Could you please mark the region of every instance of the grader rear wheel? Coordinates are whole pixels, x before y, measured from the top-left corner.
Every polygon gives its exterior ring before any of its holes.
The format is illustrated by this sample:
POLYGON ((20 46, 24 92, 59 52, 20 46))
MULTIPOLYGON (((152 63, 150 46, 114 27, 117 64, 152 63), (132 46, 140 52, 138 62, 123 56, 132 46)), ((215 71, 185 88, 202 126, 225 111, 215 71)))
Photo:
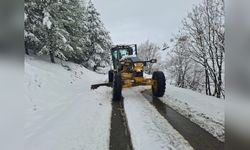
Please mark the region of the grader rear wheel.
POLYGON ((154 85, 152 87, 152 92, 153 96, 160 97, 162 97, 164 95, 166 86, 165 76, 163 72, 159 71, 155 71, 157 72, 153 72, 153 74, 152 79, 156 81, 154 85))

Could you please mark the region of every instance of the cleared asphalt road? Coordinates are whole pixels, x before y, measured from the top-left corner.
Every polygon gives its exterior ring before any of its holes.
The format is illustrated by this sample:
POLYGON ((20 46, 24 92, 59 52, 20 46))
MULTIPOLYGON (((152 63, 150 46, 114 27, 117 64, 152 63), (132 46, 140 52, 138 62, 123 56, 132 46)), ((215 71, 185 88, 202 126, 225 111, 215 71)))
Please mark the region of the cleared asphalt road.
POLYGON ((142 92, 143 96, 150 101, 151 104, 155 106, 155 107, 162 116, 167 119, 170 124, 186 139, 195 150, 223 150, 224 148, 224 143, 220 141, 209 133, 200 127, 196 124, 192 122, 168 106, 156 97, 152 97, 151 91, 147 89, 147 91, 142 92))

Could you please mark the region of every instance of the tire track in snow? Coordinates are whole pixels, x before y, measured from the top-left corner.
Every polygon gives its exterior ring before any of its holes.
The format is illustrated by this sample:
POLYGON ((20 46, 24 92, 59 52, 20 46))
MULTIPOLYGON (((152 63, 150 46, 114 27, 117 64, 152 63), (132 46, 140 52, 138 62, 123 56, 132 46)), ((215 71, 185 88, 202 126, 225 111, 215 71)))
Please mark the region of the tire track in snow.
POLYGON ((112 150, 133 150, 130 134, 127 123, 126 115, 124 111, 124 107, 123 100, 119 101, 113 101, 112 104, 112 112, 111 121, 110 140, 110 144, 109 149, 112 150))

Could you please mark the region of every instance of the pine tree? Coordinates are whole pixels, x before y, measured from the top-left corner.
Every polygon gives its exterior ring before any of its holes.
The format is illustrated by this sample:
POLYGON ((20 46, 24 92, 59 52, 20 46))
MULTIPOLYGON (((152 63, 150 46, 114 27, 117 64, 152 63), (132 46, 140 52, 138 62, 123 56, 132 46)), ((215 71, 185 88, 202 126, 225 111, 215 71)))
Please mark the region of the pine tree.
POLYGON ((100 19, 99 14, 96 10, 92 2, 90 1, 88 6, 81 4, 79 0, 45 0, 39 1, 25 0, 25 42, 26 54, 29 54, 29 50, 35 54, 39 52, 42 56, 44 54, 50 56, 51 62, 55 62, 54 56, 63 60, 67 60, 88 66, 104 66, 108 64, 110 59, 109 56, 109 50, 111 46, 111 39, 108 33, 100 19))
POLYGON ((73 51, 73 49, 67 42, 67 38, 69 34, 63 29, 61 28, 61 24, 60 19, 61 21, 60 11, 62 4, 62 2, 51 2, 53 3, 49 3, 46 8, 44 8, 43 12, 44 16, 43 21, 43 29, 45 30, 46 36, 45 34, 46 40, 45 44, 44 46, 40 52, 40 54, 49 54, 51 59, 51 62, 54 63, 54 57, 57 57, 63 59, 61 60, 65 60, 68 58, 65 56, 65 52, 72 51, 73 51))
POLYGON ((89 47, 89 50, 86 55, 89 56, 88 63, 88 67, 100 66, 105 65, 108 63, 109 63, 109 50, 112 44, 111 39, 108 33, 100 19, 100 15, 95 8, 94 5, 91 0, 90 0, 87 7, 87 13, 86 11, 87 19, 87 34, 88 36, 87 47, 89 47))
POLYGON ((72 56, 71 54, 70 60, 80 63, 84 62, 87 58, 85 54, 85 53, 88 49, 86 48, 86 44, 88 40, 86 22, 86 8, 82 6, 78 0, 73 0, 68 2, 65 8, 67 8, 64 10, 68 10, 65 13, 64 25, 63 25, 66 30, 70 35, 70 45, 73 47, 74 51, 72 56))
POLYGON ((43 43, 42 39, 44 38, 44 33, 41 29, 42 27, 43 15, 43 11, 44 3, 38 2, 40 1, 25 0, 24 7, 24 27, 25 25, 24 36, 25 46, 26 54, 29 54, 29 50, 34 52, 32 53, 35 54, 42 48, 43 43))
POLYGON ((47 8, 47 12, 49 12, 52 24, 53 24, 51 29, 45 26, 46 30, 47 30, 49 42, 45 45, 45 49, 42 49, 41 53, 44 54, 48 54, 48 51, 51 57, 53 55, 64 60, 70 60, 74 62, 80 63, 85 60, 83 58, 83 53, 85 45, 85 41, 86 35, 85 36, 86 29, 84 29, 85 27, 84 22, 86 22, 84 19, 84 7, 81 7, 79 1, 77 0, 73 0, 69 1, 65 0, 61 0, 60 2, 54 3, 48 6, 47 8))

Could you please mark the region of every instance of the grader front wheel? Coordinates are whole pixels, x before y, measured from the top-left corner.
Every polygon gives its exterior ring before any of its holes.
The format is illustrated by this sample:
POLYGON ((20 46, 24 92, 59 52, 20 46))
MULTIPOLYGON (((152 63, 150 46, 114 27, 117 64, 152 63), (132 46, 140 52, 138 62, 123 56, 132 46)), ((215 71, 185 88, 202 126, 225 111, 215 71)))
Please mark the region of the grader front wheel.
POLYGON ((155 80, 155 84, 153 85, 152 86, 152 92, 153 96, 160 97, 162 97, 164 95, 166 86, 166 82, 164 73, 160 71, 155 71, 157 72, 153 72, 153 74, 152 79, 155 80))
POLYGON ((113 70, 109 70, 108 75, 108 79, 109 83, 113 82, 114 71, 113 70))
POLYGON ((113 89, 113 101, 120 101, 122 98, 122 82, 121 75, 119 74, 114 74, 113 89))

